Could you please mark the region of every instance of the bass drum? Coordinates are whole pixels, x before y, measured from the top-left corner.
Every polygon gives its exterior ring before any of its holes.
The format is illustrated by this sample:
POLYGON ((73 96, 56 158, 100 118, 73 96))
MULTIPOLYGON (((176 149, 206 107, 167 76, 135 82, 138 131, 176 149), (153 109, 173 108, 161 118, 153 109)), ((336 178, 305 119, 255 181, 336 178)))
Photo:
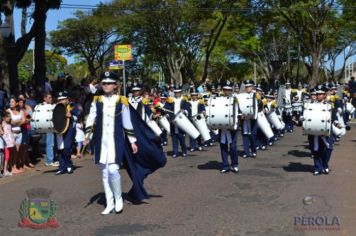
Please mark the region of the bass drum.
POLYGON ((240 93, 242 94, 237 94, 238 104, 240 110, 242 114, 243 115, 248 118, 255 119, 257 119, 258 111, 258 105, 255 93, 240 93))
POLYGON ((212 129, 234 129, 238 122, 238 105, 234 97, 212 97, 208 99, 208 104, 206 108, 207 120, 207 125, 212 129))
POLYGON ((304 133, 310 135, 315 135, 330 136, 331 126, 331 105, 328 103, 321 103, 309 102, 305 104, 303 115, 304 119, 303 124, 304 133))
POLYGON ((53 132, 56 133, 61 134, 65 133, 69 126, 69 118, 66 117, 66 109, 65 105, 61 104, 38 104, 34 109, 32 116, 31 123, 31 127, 38 133, 49 133, 53 132))

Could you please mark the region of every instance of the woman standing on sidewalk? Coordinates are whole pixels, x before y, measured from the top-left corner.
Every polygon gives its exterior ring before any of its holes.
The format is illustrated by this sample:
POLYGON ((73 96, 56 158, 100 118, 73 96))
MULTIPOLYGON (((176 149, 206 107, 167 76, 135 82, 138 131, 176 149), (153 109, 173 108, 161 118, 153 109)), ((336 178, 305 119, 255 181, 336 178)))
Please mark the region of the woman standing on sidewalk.
POLYGON ((22 111, 23 112, 25 117, 25 121, 21 126, 22 133, 23 137, 22 138, 22 142, 20 148, 19 155, 24 161, 24 165, 25 169, 34 168, 34 165, 31 163, 29 155, 29 150, 28 152, 30 141, 30 137, 31 128, 30 123, 32 115, 32 111, 33 112, 31 107, 25 104, 25 99, 24 95, 19 95, 19 106, 22 111))
POLYGON ((22 141, 22 136, 21 125, 25 123, 25 117, 24 113, 20 108, 18 104, 19 100, 15 97, 11 97, 10 100, 10 108, 6 111, 9 112, 11 117, 12 133, 14 134, 16 147, 14 150, 13 160, 12 165, 12 169, 14 173, 20 173, 24 171, 23 166, 24 166, 24 162, 23 158, 19 155, 19 152, 22 141))

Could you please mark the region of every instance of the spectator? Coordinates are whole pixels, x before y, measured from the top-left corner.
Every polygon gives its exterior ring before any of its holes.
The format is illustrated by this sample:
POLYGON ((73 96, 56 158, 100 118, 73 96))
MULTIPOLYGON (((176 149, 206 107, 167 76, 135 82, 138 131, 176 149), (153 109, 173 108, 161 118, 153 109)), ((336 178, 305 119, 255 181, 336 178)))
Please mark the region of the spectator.
POLYGON ((18 155, 24 160, 24 167, 27 168, 34 168, 34 166, 31 162, 29 156, 29 149, 31 128, 30 123, 32 115, 32 108, 24 103, 27 101, 25 100, 24 95, 20 94, 19 97, 19 107, 24 114, 25 118, 25 122, 21 125, 22 137, 22 141, 18 155))
POLYGON ((80 120, 76 125, 76 134, 75 138, 76 146, 76 156, 77 158, 81 158, 82 157, 81 150, 83 146, 83 143, 85 139, 85 135, 83 129, 84 129, 84 125, 82 120, 80 120))
POLYGON ((25 117, 24 113, 20 108, 18 102, 20 101, 16 98, 11 96, 10 101, 10 108, 6 111, 10 113, 11 119, 11 123, 12 127, 11 129, 15 139, 15 144, 16 148, 14 150, 14 156, 13 160, 12 167, 14 173, 19 173, 24 171, 23 167, 24 163, 22 157, 18 155, 22 141, 22 136, 21 125, 25 123, 25 117))
MULTIPOLYGON (((58 167, 59 165, 59 163, 58 162, 54 162, 54 133, 47 133, 46 136, 46 155, 45 166, 51 166, 58 167)), ((53 98, 51 93, 45 93, 43 97, 43 100, 44 104, 53 104, 53 98)))
MULTIPOLYGON (((32 111, 37 104, 35 97, 36 99, 36 92, 33 88, 32 91, 31 89, 28 97, 26 100, 26 105, 30 106, 32 109, 32 111)), ((25 98, 24 96, 23 98, 25 98)))
POLYGON ((8 97, 7 94, 6 90, 4 88, 5 84, 4 86, 4 83, 0 83, 0 112, 1 112, 0 114, 2 114, 6 105, 6 101, 8 97))
MULTIPOLYGON (((11 119, 11 114, 7 112, 4 113, 2 124, 2 128, 1 132, 3 133, 3 140, 5 141, 4 148, 4 167, 3 174, 5 177, 10 176, 12 176, 12 172, 8 170, 10 169, 12 160, 9 159, 11 159, 11 155, 14 149, 15 143, 15 138, 12 132, 11 119)), ((17 169, 18 168, 13 168, 12 170, 14 174, 15 174, 19 173, 24 172, 17 169)))
POLYGON ((53 90, 48 78, 46 76, 45 80, 45 84, 44 91, 46 93, 51 93, 53 90))

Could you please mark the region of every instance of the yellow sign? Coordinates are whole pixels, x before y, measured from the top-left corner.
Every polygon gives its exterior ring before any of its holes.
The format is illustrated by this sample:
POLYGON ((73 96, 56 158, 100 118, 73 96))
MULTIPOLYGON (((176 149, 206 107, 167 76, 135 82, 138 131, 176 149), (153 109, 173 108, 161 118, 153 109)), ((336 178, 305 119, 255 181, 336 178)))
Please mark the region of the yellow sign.
POLYGON ((132 53, 132 45, 115 45, 115 60, 118 61, 128 61, 133 60, 132 53))

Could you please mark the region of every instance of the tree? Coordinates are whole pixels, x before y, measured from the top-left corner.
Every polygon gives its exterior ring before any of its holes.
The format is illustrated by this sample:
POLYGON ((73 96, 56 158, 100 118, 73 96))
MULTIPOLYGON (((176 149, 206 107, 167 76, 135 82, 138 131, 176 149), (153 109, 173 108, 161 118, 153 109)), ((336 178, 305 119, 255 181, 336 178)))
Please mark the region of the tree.
MULTIPOLYGON (((35 66, 35 83, 40 91, 43 89, 46 74, 45 65, 45 43, 46 35, 45 24, 47 11, 50 9, 58 9, 62 1, 60 0, 50 0, 52 1, 44 0, 0 0, 1 10, 5 14, 7 19, 12 19, 13 15, 13 11, 15 7, 23 9, 27 9, 33 6, 34 8, 33 14, 31 14, 34 21, 30 29, 27 33, 22 32, 22 36, 15 41, 17 42, 10 42, 15 45, 12 47, 8 61, 12 69, 9 70, 10 80, 11 84, 10 88, 11 92, 15 92, 18 88, 18 78, 17 65, 25 54, 32 39, 35 37, 35 59, 36 57, 35 66)), ((13 31, 11 37, 14 41, 13 31)))
POLYGON ((75 18, 68 19, 61 22, 57 30, 50 32, 50 39, 52 46, 60 50, 64 50, 67 55, 78 55, 86 61, 91 75, 96 77, 98 69, 102 70, 104 68, 105 58, 113 48, 115 44, 119 42, 121 38, 113 27, 114 21, 112 17, 101 9, 95 12, 85 13, 79 10, 75 14, 75 18))
POLYGON ((308 69, 311 78, 309 83, 312 87, 317 84, 319 80, 319 76, 323 54, 325 42, 327 38, 332 37, 335 33, 334 29, 335 25, 335 21, 340 14, 337 8, 341 6, 337 0, 315 0, 305 1, 301 0, 295 1, 294 0, 280 1, 268 0, 269 6, 270 7, 277 10, 279 14, 281 14, 283 22, 298 40, 301 44, 303 58, 306 58, 305 64, 308 69))
POLYGON ((219 1, 215 0, 205 1, 199 0, 181 1, 165 0, 167 1, 157 0, 139 1, 133 2, 128 0, 124 1, 114 1, 114 3, 108 6, 113 10, 110 14, 120 19, 118 29, 124 37, 124 41, 133 44, 137 49, 139 56, 148 57, 160 65, 169 83, 179 85, 189 80, 193 81, 197 78, 195 72, 199 63, 203 60, 205 62, 203 70, 202 81, 207 77, 208 68, 210 56, 214 48, 230 12, 228 9, 237 1, 219 1))
MULTIPOLYGON (((53 51, 49 51, 47 50, 45 51, 46 69, 47 77, 55 77, 52 75, 56 75, 64 71, 67 64, 67 60, 62 56, 53 51)), ((18 66, 19 74, 19 79, 21 83, 26 82, 33 76, 33 50, 28 50, 25 55, 20 62, 18 66)))

